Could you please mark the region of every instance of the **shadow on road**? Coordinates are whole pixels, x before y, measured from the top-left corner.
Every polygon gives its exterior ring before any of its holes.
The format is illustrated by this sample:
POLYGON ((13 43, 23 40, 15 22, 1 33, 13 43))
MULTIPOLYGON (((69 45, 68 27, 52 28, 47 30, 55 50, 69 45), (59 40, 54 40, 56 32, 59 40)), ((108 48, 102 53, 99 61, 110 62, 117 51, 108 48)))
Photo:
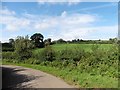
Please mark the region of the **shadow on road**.
POLYGON ((27 70, 25 69, 20 69, 16 70, 16 68, 12 68, 2 67, 2 86, 3 90, 5 88, 22 88, 27 87, 20 84, 23 84, 21 83, 32 81, 30 80, 34 80, 40 77, 44 77, 42 76, 37 77, 33 76, 30 76, 16 73, 19 72, 27 70))

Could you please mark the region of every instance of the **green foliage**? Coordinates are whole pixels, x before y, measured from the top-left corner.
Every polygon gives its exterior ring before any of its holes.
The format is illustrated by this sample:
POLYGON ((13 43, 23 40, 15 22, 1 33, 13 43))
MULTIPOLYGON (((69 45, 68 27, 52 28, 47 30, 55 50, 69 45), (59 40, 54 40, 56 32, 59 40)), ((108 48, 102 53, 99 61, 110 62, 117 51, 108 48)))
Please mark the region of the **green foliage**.
POLYGON ((51 46, 49 46, 45 47, 45 48, 41 53, 41 58, 45 61, 53 61, 55 58, 55 52, 52 48, 51 46))
POLYGON ((24 37, 18 37, 15 42, 15 50, 16 58, 20 60, 24 60, 30 58, 32 55, 31 48, 32 50, 33 46, 31 42, 28 38, 27 35, 24 39, 24 37))
POLYGON ((82 59, 85 55, 85 51, 82 49, 78 47, 74 47, 73 49, 69 49, 67 46, 66 48, 60 51, 57 51, 56 54, 56 59, 64 61, 64 60, 69 61, 73 60, 73 61, 77 62, 81 60, 81 57, 82 59))
POLYGON ((87 40, 77 39, 73 39, 71 42, 70 40, 66 41, 62 39, 56 40, 57 41, 52 41, 52 43, 57 44, 55 43, 60 44, 66 43, 77 44, 97 44, 95 43, 100 44, 110 44, 117 43, 118 39, 116 38, 111 38, 108 40, 99 40, 101 39, 97 40, 87 40))
POLYGON ((36 58, 30 58, 26 60, 25 59, 24 63, 31 64, 40 64, 41 62, 40 61, 35 59, 36 58))
POLYGON ((46 46, 45 48, 40 51, 37 51, 33 53, 32 57, 35 58, 35 59, 41 61, 39 62, 47 61, 51 61, 55 60, 55 52, 52 48, 51 46, 46 46))
MULTIPOLYGON (((84 44, 63 44, 65 45, 60 44, 60 45, 47 46, 47 47, 41 49, 33 50, 33 54, 32 57, 24 61, 24 63, 33 64, 39 64, 40 66, 51 67, 55 68, 58 70, 62 70, 62 73, 59 72, 55 73, 57 75, 68 81, 75 83, 77 85, 82 85, 82 87, 104 87, 103 83, 104 83, 106 87, 109 87, 108 83, 113 87, 115 87, 117 79, 118 79, 118 62, 119 50, 118 45, 114 44, 93 44, 95 45, 89 44, 90 45, 84 44), (110 81, 106 81, 109 77, 110 79, 110 81), (114 84, 114 86, 111 85, 114 84), (114 80, 113 82, 111 81, 114 80), (101 79, 102 77, 102 81, 101 79), (103 80, 104 82, 102 82, 103 80)), ((52 69, 51 73, 54 72, 52 69)), ((47 71, 47 68, 44 70, 47 71)), ((48 72, 50 72, 49 69, 48 72)))
MULTIPOLYGON (((50 66, 58 68, 64 68, 68 67, 71 70, 75 69, 79 71, 77 72, 86 72, 91 74, 89 75, 98 75, 114 77, 118 78, 118 50, 117 45, 110 45, 110 48, 107 47, 108 45, 104 47, 103 46, 102 44, 95 44, 93 45, 89 45, 89 48, 92 48, 89 51, 84 49, 86 47, 82 48, 74 45, 75 46, 71 48, 68 46, 63 46, 66 48, 56 51, 58 50, 54 49, 54 46, 48 46, 43 49, 39 50, 38 49, 35 53, 33 50, 33 54, 31 59, 25 60, 26 61, 25 63, 35 64, 39 64, 47 66, 50 66)), ((87 46, 86 48, 88 48, 87 46)))
POLYGON ((43 35, 39 33, 34 33, 36 34, 33 34, 30 38, 34 44, 36 46, 34 47, 43 48, 44 46, 44 41, 43 43, 44 36, 43 35))
POLYGON ((59 55, 59 57, 57 57, 61 60, 69 60, 71 56, 72 52, 72 50, 65 48, 67 49, 62 50, 56 53, 60 54, 59 55))
POLYGON ((2 43, 2 51, 6 52, 9 51, 14 51, 14 46, 12 44, 8 43, 2 43))
POLYGON ((109 50, 100 49, 99 47, 93 50, 94 51, 90 53, 90 56, 88 56, 81 60, 80 64, 78 66, 79 69, 83 72, 91 73, 91 75, 103 75, 101 76, 105 75, 104 76, 106 75, 111 77, 115 77, 118 78, 118 49, 117 47, 113 45, 113 46, 114 47, 109 50))
POLYGON ((39 60, 41 63, 43 60, 44 59, 40 56, 42 56, 41 52, 43 51, 38 51, 34 53, 33 51, 32 58, 36 59, 34 60, 39 60))
POLYGON ((15 59, 15 53, 13 52, 2 52, 2 58, 5 59, 15 59))
POLYGON ((21 62, 17 61, 19 60, 13 59, 4 58, 2 61, 2 63, 13 63, 17 64, 21 62))
POLYGON ((51 62, 50 65, 50 66, 60 68, 62 68, 61 64, 62 66, 62 62, 58 60, 55 60, 51 62))
POLYGON ((40 65, 47 66, 51 65, 50 64, 50 62, 49 61, 45 61, 40 64, 40 65))

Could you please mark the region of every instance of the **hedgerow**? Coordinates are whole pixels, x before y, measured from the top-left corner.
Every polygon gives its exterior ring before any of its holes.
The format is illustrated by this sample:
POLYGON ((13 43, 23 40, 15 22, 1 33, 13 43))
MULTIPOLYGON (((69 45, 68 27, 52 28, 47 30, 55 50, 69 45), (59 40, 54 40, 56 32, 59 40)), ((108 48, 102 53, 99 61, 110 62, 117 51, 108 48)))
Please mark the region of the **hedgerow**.
MULTIPOLYGON (((89 74, 93 76, 95 75, 99 75, 113 77, 118 78, 118 55, 119 57, 118 47, 117 45, 113 45, 110 49, 100 48, 100 45, 93 45, 90 52, 78 47, 73 48, 75 49, 70 49, 66 47, 66 48, 60 51, 56 51, 51 47, 53 46, 48 46, 43 49, 42 50, 32 54, 31 57, 23 61, 24 63, 31 64, 39 64, 45 66, 49 66, 58 68, 62 69, 67 68, 69 68, 70 71, 75 70, 82 73, 83 72, 89 73, 89 74)), ((17 52, 3 52, 3 59, 6 59, 7 62, 13 62, 11 61, 12 59, 14 63, 16 60, 14 61, 16 53, 17 52)))

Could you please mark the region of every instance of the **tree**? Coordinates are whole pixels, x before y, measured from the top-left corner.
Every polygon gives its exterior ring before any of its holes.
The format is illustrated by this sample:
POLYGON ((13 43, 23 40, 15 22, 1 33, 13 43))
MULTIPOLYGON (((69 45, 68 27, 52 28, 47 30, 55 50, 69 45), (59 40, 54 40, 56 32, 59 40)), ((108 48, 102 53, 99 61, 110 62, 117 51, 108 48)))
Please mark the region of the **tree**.
POLYGON ((50 44, 51 42, 51 38, 48 38, 47 40, 50 44))
POLYGON ((79 40, 81 39, 77 39, 77 42, 81 41, 79 40))
POLYGON ((116 38, 111 38, 109 39, 110 43, 117 43, 118 39, 116 38))
POLYGON ((43 43, 44 36, 43 35, 39 33, 37 33, 33 34, 30 38, 32 40, 36 47, 40 48, 44 47, 44 41, 43 43))
POLYGON ((24 37, 26 38, 20 36, 19 35, 15 41, 15 52, 17 59, 22 60, 24 60, 30 58, 32 55, 32 51, 30 50, 34 47, 33 46, 31 42, 28 38, 28 36, 24 37))
POLYGON ((57 40, 57 43, 66 43, 66 41, 62 39, 57 40))
POLYGON ((74 43, 78 41, 75 39, 71 41, 73 42, 71 43, 74 43))
POLYGON ((9 43, 12 47, 13 49, 14 47, 15 42, 14 39, 11 38, 10 40, 9 38, 9 43))
POLYGON ((9 39, 9 43, 13 45, 14 45, 14 39, 10 38, 12 39, 9 39))
POLYGON ((49 38, 45 40, 44 41, 45 46, 51 45, 51 38, 49 38))

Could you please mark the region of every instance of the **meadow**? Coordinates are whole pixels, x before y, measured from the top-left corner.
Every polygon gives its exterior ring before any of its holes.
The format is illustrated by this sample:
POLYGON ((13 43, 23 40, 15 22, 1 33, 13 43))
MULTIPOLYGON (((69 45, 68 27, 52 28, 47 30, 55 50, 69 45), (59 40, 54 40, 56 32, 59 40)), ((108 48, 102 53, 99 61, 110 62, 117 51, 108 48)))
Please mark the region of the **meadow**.
POLYGON ((64 80, 70 84, 77 86, 75 87, 86 88, 117 88, 118 86, 118 45, 116 44, 53 44, 55 45, 51 45, 44 48, 38 49, 33 49, 32 51, 32 55, 30 59, 20 61, 15 58, 14 58, 14 52, 7 52, 3 52, 3 64, 13 64, 28 67, 44 71, 45 72, 49 73, 62 78, 64 80), (8 55, 12 53, 13 55, 13 56, 10 55, 8 55))
MULTIPOLYGON (((84 50, 89 52, 92 51, 92 47, 97 45, 98 47, 99 45, 99 48, 108 50, 109 49, 114 46, 112 45, 114 44, 53 44, 55 45, 51 45, 54 50, 56 51, 60 51, 66 49, 66 48, 70 49, 74 50, 73 49, 77 48, 80 49, 78 48, 84 49, 84 50)), ((36 49, 35 52, 40 51, 38 50, 43 50, 44 48, 40 49, 36 49)))

